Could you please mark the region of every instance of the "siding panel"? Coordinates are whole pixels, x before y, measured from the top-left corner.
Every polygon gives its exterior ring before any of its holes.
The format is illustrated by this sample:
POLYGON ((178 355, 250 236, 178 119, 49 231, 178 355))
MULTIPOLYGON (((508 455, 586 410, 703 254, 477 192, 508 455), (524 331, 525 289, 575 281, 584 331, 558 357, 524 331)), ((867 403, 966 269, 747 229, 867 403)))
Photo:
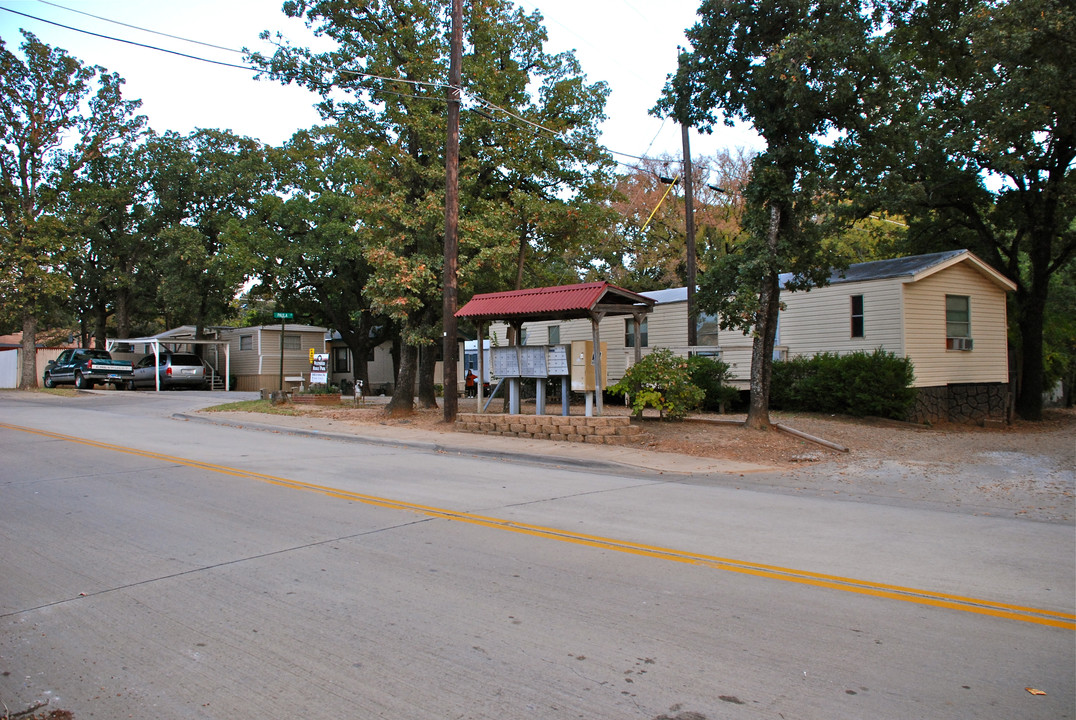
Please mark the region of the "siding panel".
POLYGON ((916 386, 933 386, 954 383, 1008 383, 1006 293, 976 271, 963 263, 904 286, 907 330, 907 353, 916 367, 916 386), (972 351, 946 351, 945 294, 969 296, 970 302, 971 335, 974 342, 972 351))

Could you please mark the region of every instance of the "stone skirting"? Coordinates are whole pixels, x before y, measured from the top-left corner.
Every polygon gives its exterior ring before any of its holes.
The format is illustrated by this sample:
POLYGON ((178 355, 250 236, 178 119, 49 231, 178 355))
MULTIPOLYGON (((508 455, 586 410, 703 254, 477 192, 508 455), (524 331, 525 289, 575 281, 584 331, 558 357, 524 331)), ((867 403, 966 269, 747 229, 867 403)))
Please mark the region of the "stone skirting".
POLYGON ((604 416, 598 417, 504 414, 458 413, 455 427, 457 431, 493 435, 602 444, 619 444, 643 432, 640 427, 631 425, 629 416, 604 416))
POLYGON ((969 383, 918 388, 915 406, 909 419, 918 422, 942 422, 969 423, 989 421, 1006 422, 1009 402, 1009 385, 1002 383, 969 383))

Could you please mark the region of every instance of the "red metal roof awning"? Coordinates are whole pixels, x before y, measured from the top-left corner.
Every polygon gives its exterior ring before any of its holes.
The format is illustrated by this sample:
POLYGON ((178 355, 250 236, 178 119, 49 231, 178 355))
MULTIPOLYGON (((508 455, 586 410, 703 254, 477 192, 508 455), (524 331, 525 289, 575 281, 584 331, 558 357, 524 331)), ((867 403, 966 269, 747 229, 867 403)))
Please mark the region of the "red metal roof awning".
POLYGON ((654 300, 603 281, 562 286, 548 287, 476 295, 455 313, 456 317, 480 321, 493 320, 517 320, 568 319, 588 317, 595 312, 602 312, 606 314, 632 314, 649 312, 654 300))

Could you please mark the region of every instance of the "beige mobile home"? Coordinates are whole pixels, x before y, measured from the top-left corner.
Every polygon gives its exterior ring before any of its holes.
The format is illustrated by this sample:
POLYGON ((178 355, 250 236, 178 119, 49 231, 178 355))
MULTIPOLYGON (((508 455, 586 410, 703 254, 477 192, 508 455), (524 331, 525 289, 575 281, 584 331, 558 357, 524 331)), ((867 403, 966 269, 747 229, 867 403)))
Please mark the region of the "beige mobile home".
POLYGON ((929 421, 952 420, 1004 419, 1007 415, 1009 392, 1006 303, 1008 294, 1016 285, 966 249, 851 265, 844 273, 834 273, 828 286, 803 292, 781 294, 785 307, 780 316, 778 341, 793 355, 812 355, 822 352, 844 353, 881 348, 913 361, 918 398, 915 418, 929 421))
MULTIPOLYGON (((279 389, 281 370, 281 325, 264 325, 242 328, 231 328, 221 331, 221 339, 229 341, 230 350, 230 371, 235 380, 234 389, 243 391, 274 390, 279 389)), ((310 356, 311 348, 317 353, 324 353, 326 328, 299 324, 284 324, 283 329, 283 365, 284 389, 294 389, 301 384, 308 385, 311 367, 310 356)))
MULTIPOLYGON (((774 358, 830 352, 844 353, 882 349, 912 360, 919 394, 914 418, 923 421, 1005 419, 1009 401, 1006 300, 1016 285, 968 251, 957 250, 853 265, 830 278, 830 285, 806 291, 783 293, 774 358)), ((688 353, 686 288, 640 293, 657 301, 643 328, 643 354, 656 347, 667 347, 681 354, 688 353)), ((718 331, 716 317, 700 316, 698 323, 699 346, 689 351, 716 355, 730 365, 734 383, 744 389, 749 383, 751 338, 738 331, 718 331)), ((608 343, 608 383, 619 381, 634 356, 629 319, 607 318, 600 323, 601 340, 608 343)), ((591 338, 589 321, 533 322, 523 325, 525 344, 553 344, 591 338)), ((491 337, 505 343, 506 324, 491 325, 491 337)))

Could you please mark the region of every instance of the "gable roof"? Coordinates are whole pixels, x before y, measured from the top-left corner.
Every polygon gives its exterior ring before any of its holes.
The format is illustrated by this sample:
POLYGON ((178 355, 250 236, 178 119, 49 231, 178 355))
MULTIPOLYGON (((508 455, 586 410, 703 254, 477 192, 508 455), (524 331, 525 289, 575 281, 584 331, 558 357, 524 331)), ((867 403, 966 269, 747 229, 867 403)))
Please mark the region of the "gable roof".
MULTIPOLYGON (((962 249, 891 259, 852 264, 844 271, 834 270, 829 277, 830 284, 836 284, 877 280, 893 278, 904 278, 903 282, 916 282, 954 265, 965 262, 999 287, 1008 291, 1016 290, 1016 284, 966 249, 962 249)), ((782 285, 792 276, 787 273, 780 276, 782 285)))
MULTIPOLYGON (((968 250, 953 250, 942 252, 852 264, 844 271, 833 270, 829 279, 830 284, 869 281, 900 277, 907 278, 906 282, 915 282, 960 262, 966 262, 1004 290, 1012 291, 1017 288, 1014 283, 968 250)), ((640 293, 659 304, 687 301, 687 287, 678 287, 640 293)), ((781 285, 791 278, 791 273, 780 274, 781 285)))
POLYGON ((455 313, 455 317, 481 321, 492 320, 513 320, 568 319, 589 317, 592 312, 604 312, 608 314, 633 314, 637 312, 648 312, 654 303, 652 299, 606 282, 596 282, 493 293, 477 294, 455 313))

